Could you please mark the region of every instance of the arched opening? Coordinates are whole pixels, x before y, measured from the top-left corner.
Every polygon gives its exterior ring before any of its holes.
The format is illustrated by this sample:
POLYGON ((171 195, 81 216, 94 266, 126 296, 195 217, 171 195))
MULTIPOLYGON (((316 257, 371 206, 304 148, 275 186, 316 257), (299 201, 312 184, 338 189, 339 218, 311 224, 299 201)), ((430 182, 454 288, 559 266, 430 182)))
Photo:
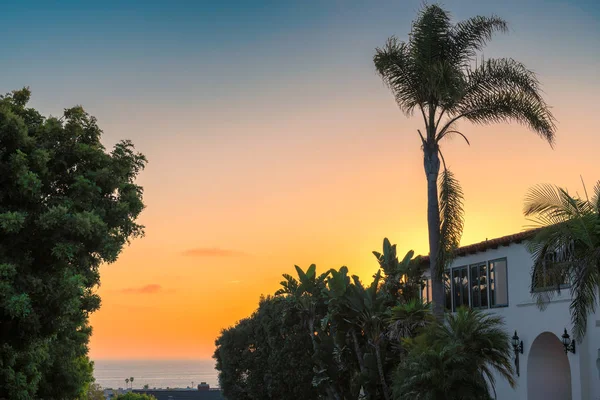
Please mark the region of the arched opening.
POLYGON ((553 333, 548 332, 544 332, 537 337, 534 341, 529 352, 527 367, 527 386, 528 400, 572 400, 570 364, 562 343, 553 333))

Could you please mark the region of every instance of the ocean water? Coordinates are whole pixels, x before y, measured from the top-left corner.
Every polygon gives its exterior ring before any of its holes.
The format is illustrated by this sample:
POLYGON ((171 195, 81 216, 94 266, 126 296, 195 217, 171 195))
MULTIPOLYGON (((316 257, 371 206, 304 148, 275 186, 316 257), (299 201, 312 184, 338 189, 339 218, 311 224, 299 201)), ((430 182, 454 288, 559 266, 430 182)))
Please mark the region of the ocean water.
POLYGON ((151 388, 183 388, 196 386, 201 382, 207 382, 212 389, 218 387, 218 374, 213 360, 173 360, 169 361, 159 360, 94 360, 94 375, 97 383, 104 388, 125 388, 125 378, 134 377, 133 388, 142 388, 146 383, 151 388))

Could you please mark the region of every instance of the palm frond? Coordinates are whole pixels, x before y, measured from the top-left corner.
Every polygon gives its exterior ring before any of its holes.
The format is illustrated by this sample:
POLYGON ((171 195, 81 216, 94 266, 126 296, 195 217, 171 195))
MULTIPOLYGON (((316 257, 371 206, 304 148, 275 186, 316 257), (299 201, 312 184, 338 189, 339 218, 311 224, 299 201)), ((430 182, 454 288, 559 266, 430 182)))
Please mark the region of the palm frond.
POLYGON ((497 32, 504 33, 508 31, 508 25, 506 21, 496 16, 476 16, 459 22, 453 27, 451 31, 454 46, 454 51, 459 60, 466 63, 476 56, 476 51, 481 51, 497 32))
POLYGON ((392 90, 396 101, 400 108, 405 114, 410 116, 417 105, 422 104, 425 100, 419 91, 417 74, 412 62, 407 44, 399 41, 396 37, 392 36, 387 41, 383 48, 376 48, 376 53, 373 60, 377 71, 386 85, 392 90))
POLYGON ((576 340, 581 341, 585 335, 587 328, 587 320, 589 315, 595 312, 598 304, 598 290, 600 287, 600 274, 599 270, 600 264, 600 247, 590 254, 584 260, 580 259, 577 268, 573 269, 574 274, 571 285, 571 293, 573 297, 570 308, 574 337, 576 340))
POLYGON ((537 214, 548 214, 552 215, 562 210, 564 203, 563 194, 558 187, 548 184, 539 184, 529 189, 525 197, 524 206, 524 215, 528 217, 537 214))
POLYGON ((600 288, 600 215, 595 202, 597 195, 597 185, 591 201, 570 195, 565 189, 550 185, 537 185, 528 192, 525 202, 524 213, 542 226, 533 238, 528 241, 528 247, 534 258, 532 273, 532 292, 538 304, 542 309, 560 289, 560 283, 570 283, 571 302, 570 308, 575 340, 581 340, 586 331, 588 315, 595 311, 598 303, 598 288, 600 288), (542 291, 536 289, 546 288, 542 291))
MULTIPOLYGON (((498 59, 489 59, 483 62, 473 69, 470 66, 465 69, 466 73, 466 84, 464 90, 455 105, 447 105, 448 110, 454 112, 462 105, 467 104, 487 95, 506 92, 525 93, 544 105, 540 85, 535 73, 526 68, 524 64, 509 58, 502 58, 498 59)), ((446 127, 440 131, 440 135, 443 135, 445 131, 451 128, 446 127)))
POLYGON ((594 206, 597 213, 600 212, 600 181, 597 181, 595 186, 594 187, 594 193, 591 201, 594 206))
POLYGON ((453 259, 453 255, 455 251, 459 246, 463 230, 464 224, 463 192, 459 182, 450 170, 444 169, 440 175, 439 182, 439 196, 440 218, 441 222, 440 231, 440 239, 437 272, 440 277, 443 275, 445 269, 453 259))
POLYGON ((552 145, 554 141, 556 128, 553 116, 546 103, 538 95, 508 88, 498 90, 477 92, 477 95, 465 97, 456 107, 457 116, 450 121, 464 118, 474 123, 481 124, 488 124, 514 121, 528 127, 552 145))
POLYGON ((438 5, 433 4, 423 7, 412 25, 410 37, 411 56, 416 60, 417 65, 426 67, 438 60, 443 59, 450 49, 449 45, 449 33, 452 27, 450 16, 449 12, 445 10, 438 5))

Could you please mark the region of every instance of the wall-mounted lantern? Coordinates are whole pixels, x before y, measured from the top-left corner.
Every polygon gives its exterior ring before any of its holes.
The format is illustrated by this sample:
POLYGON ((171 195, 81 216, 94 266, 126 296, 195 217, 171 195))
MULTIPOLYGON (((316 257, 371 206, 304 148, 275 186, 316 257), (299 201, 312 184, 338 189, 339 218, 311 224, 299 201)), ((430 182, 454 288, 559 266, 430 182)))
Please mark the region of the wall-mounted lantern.
POLYGON ((519 353, 523 354, 524 350, 523 349, 523 340, 522 342, 517 334, 517 333, 516 329, 514 335, 512 338, 512 344, 515 354, 515 364, 517 376, 520 376, 519 359, 519 353))
POLYGON ((576 348, 575 341, 571 340, 569 335, 567 332, 566 328, 564 329, 564 333, 562 336, 562 341, 565 351, 565 353, 572 352, 574 355, 576 352, 576 348))

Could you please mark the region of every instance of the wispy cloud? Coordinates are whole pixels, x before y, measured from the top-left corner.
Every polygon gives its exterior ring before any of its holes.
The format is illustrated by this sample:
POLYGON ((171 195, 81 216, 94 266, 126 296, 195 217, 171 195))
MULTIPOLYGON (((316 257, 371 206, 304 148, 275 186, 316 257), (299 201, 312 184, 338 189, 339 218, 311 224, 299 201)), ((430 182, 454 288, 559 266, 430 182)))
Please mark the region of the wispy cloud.
POLYGON ((187 249, 181 253, 186 256, 201 257, 226 257, 243 256, 247 254, 243 252, 235 250, 227 249, 223 249, 215 247, 211 248, 197 248, 187 249))
POLYGON ((125 288, 118 291, 125 294, 155 294, 161 292, 170 292, 174 290, 166 290, 159 284, 149 284, 139 287, 135 287, 125 288))

